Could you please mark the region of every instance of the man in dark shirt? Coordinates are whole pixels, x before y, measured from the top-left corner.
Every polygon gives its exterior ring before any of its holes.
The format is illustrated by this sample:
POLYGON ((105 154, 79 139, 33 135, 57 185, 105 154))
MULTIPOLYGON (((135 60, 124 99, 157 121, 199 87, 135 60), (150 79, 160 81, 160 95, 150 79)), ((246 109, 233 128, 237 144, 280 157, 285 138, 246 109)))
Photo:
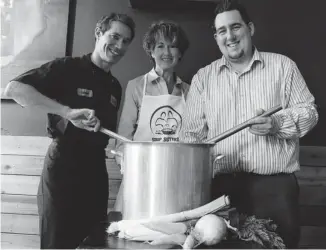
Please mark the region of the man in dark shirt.
POLYGON ((116 130, 117 116, 121 98, 122 90, 118 80, 111 75, 110 68, 122 58, 134 37, 135 25, 131 18, 123 14, 112 13, 111 15, 102 17, 98 22, 95 29, 95 47, 93 53, 76 58, 68 57, 57 59, 25 73, 10 81, 4 93, 24 107, 38 107, 48 113, 48 134, 53 140, 50 145, 45 159, 38 192, 38 207, 40 219, 40 228, 41 248, 64 249, 76 248, 90 232, 91 228, 105 218, 107 214, 108 188, 108 176, 105 163, 105 148, 108 142, 108 136, 97 132, 101 126, 112 130, 116 130))

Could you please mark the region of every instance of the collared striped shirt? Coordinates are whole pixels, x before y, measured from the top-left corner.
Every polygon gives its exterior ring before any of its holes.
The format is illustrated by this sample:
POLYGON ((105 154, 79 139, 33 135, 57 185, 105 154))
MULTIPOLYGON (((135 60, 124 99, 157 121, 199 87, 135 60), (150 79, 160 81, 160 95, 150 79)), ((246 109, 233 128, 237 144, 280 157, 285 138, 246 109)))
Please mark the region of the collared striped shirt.
POLYGON ((199 70, 193 78, 186 104, 186 109, 183 119, 182 139, 186 142, 198 142, 210 139, 255 116, 258 108, 266 110, 280 104, 284 108, 272 116, 273 124, 280 129, 274 135, 260 136, 250 133, 248 128, 241 131, 217 143, 213 149, 213 156, 220 154, 226 155, 223 159, 217 160, 215 166, 216 171, 221 173, 240 172, 250 172, 260 174, 291 173, 299 169, 299 138, 303 136, 315 126, 318 120, 318 115, 314 103, 314 99, 295 63, 285 56, 273 53, 255 51, 253 57, 246 70, 239 74, 233 70, 224 57, 199 70))

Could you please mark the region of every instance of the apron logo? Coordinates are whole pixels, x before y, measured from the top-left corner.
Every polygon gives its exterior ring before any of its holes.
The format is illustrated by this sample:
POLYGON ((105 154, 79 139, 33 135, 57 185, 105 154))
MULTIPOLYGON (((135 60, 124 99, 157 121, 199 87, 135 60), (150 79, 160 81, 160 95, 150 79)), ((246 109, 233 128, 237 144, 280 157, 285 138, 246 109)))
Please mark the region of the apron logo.
POLYGON ((115 107, 117 107, 117 99, 112 95, 111 94, 110 100, 111 104, 115 107))
POLYGON ((157 135, 171 136, 177 134, 178 134, 181 129, 182 123, 182 119, 180 114, 170 106, 163 106, 154 111, 154 112, 151 117, 150 122, 150 127, 152 132, 154 136, 157 135))
POLYGON ((78 96, 82 96, 91 98, 92 96, 93 98, 93 91, 91 90, 79 88, 78 87, 77 92, 78 96))

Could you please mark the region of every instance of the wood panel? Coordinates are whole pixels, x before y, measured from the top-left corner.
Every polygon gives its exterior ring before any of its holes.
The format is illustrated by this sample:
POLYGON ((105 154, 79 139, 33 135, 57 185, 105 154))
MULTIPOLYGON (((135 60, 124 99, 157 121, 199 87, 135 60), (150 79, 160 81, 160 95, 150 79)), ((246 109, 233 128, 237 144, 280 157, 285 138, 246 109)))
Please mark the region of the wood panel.
POLYGON ((325 162, 325 167, 317 166, 319 167, 307 166, 301 166, 301 167, 299 171, 295 172, 295 174, 298 180, 300 186, 325 186, 326 188, 326 164, 325 162))
POLYGON ((314 146, 300 146, 300 163, 301 165, 310 166, 317 166, 326 167, 326 147, 314 146))
POLYGON ((1 193, 4 194, 15 194, 32 195, 36 195, 40 178, 39 176, 29 176, 9 175, 1 175, 1 183, 2 181, 1 189, 1 193))
MULTIPOLYGON (((326 206, 300 206, 300 225, 303 226, 313 226, 326 227, 326 206)), ((326 238, 326 233, 325 236, 326 238)))
POLYGON ((39 233, 38 216, 36 215, 30 215, 12 214, 8 214, 2 213, 1 216, 1 232, 8 233, 27 234, 38 235, 39 233))
MULTIPOLYGON (((38 215, 37 206, 37 198, 34 194, 34 196, 19 195, 2 194, 1 197, 1 213, 19 214, 34 215, 38 215)), ((114 206, 115 200, 116 199, 109 199, 108 202, 108 212, 112 211, 114 206)))
POLYGON ((29 235, 17 234, 5 233, 1 233, 1 249, 39 249, 40 247, 40 239, 38 235, 29 235))
POLYGON ((322 187, 326 187, 326 181, 325 179, 321 179, 315 178, 317 179, 305 178, 298 178, 298 183, 300 187, 307 186, 322 187))
POLYGON ((26 175, 37 176, 41 175, 42 169, 43 169, 43 165, 44 157, 42 156, 37 156, 15 155, 2 155, 1 158, 1 174, 20 175, 26 175))
POLYGON ((300 242, 299 244, 300 248, 320 249, 326 249, 326 227, 303 226, 302 226, 301 229, 300 242))
POLYGON ((301 185, 300 188, 300 205, 313 206, 325 206, 326 208, 326 187, 324 186, 313 186, 301 185))
POLYGON ((37 196, 16 195, 12 195, 2 194, 1 197, 1 212, 4 213, 21 214, 34 215, 38 215, 37 206, 37 196))
POLYGON ((1 153, 2 155, 6 154, 17 155, 25 155, 44 156, 51 141, 51 139, 47 137, 35 136, 1 136, 1 148, 2 152, 1 153))
MULTIPOLYGON (((7 194, 28 195, 36 195, 37 193, 38 186, 40 177, 38 176, 30 176, 8 175, 1 175, 1 183, 2 181, 1 192, 3 194, 7 194)), ((110 180, 109 183, 109 191, 110 197, 111 199, 115 199, 118 192, 120 186, 121 180, 110 180)))
MULTIPOLYGON (((44 157, 40 156, 13 155, 1 155, 1 174, 18 175, 23 175, 38 176, 41 174, 43 167, 43 163, 44 157)), ((121 179, 122 177, 120 170, 116 163, 115 159, 107 159, 106 162, 107 169, 110 179, 121 179)))
POLYGON ((300 171, 298 171, 295 173, 297 177, 297 178, 306 179, 321 179, 326 180, 326 165, 325 163, 325 167, 303 166, 300 167, 300 171))
MULTIPOLYGON (((37 136, 1 136, 1 155, 22 155, 41 156, 45 156, 48 147, 51 141, 51 139, 47 137, 37 136)), ((106 149, 108 159, 112 159, 115 157, 109 152, 114 147, 116 140, 114 139, 109 139, 109 143, 106 149)))

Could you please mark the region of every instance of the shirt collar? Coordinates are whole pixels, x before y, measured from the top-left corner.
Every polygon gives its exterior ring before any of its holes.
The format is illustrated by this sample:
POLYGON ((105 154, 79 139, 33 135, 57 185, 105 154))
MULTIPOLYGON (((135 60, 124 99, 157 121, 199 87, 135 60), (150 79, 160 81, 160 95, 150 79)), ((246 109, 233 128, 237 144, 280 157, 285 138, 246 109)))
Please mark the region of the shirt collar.
MULTIPOLYGON (((148 73, 148 81, 152 83, 157 83, 157 81, 155 81, 161 77, 156 73, 156 72, 154 68, 148 73)), ((179 86, 181 85, 183 81, 177 76, 176 77, 176 85, 179 86)))
MULTIPOLYGON (((251 69, 252 65, 256 62, 262 63, 261 64, 261 68, 264 68, 265 64, 263 59, 261 55, 257 49, 258 48, 254 47, 254 53, 252 58, 248 66, 248 69, 251 69)), ((223 55, 217 66, 220 72, 224 67, 230 68, 230 64, 227 60, 224 55, 223 55)))
POLYGON ((100 68, 96 65, 93 62, 91 58, 92 53, 88 53, 90 54, 87 54, 83 56, 85 59, 91 66, 93 73, 99 70, 99 71, 103 72, 111 77, 112 77, 111 70, 107 72, 100 68))

